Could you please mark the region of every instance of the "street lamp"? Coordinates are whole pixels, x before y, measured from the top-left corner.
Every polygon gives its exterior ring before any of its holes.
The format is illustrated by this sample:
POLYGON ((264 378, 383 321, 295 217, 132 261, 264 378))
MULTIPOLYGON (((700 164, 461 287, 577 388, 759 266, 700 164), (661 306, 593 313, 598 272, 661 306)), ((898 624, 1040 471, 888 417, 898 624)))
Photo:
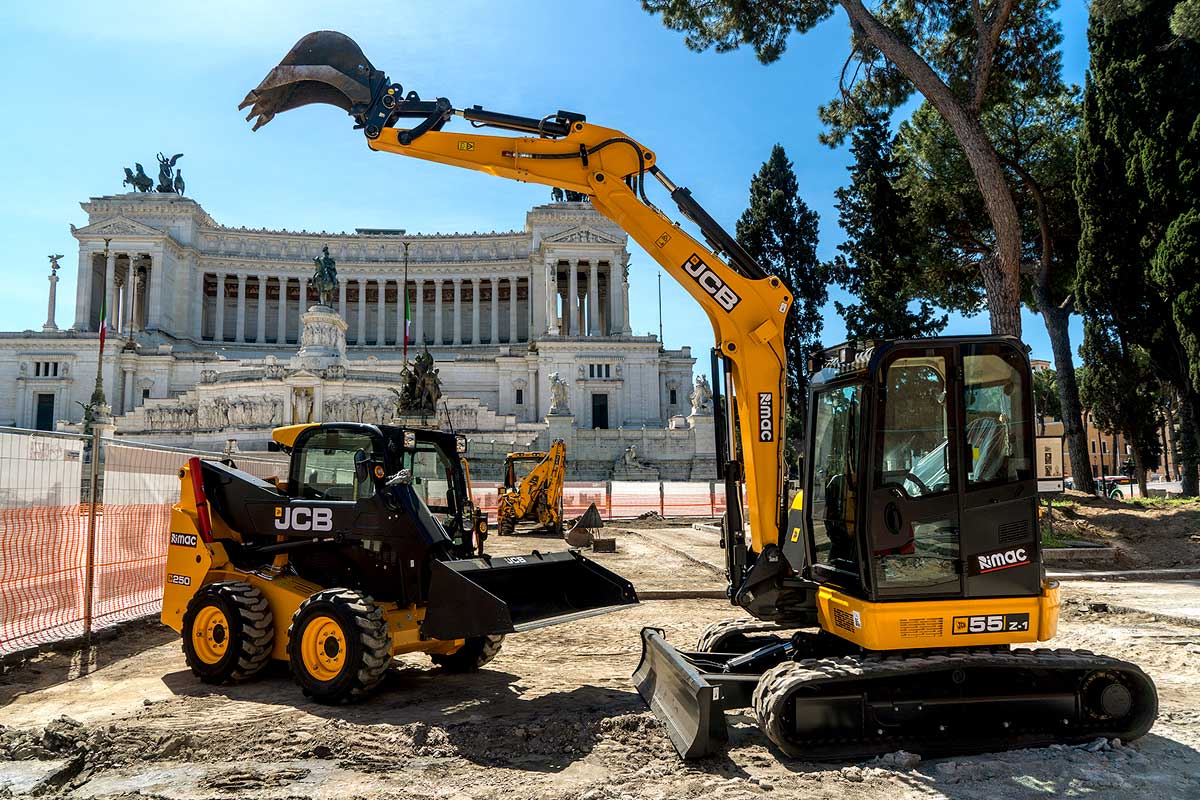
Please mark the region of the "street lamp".
MULTIPOLYGON (((99 341, 95 387, 89 403, 84 408, 84 434, 91 434, 97 413, 107 404, 104 392, 102 372, 104 347, 106 335, 106 318, 109 311, 105 305, 108 294, 108 287, 106 281, 102 293, 102 311, 100 320, 99 341)), ((109 249, 111 238, 104 238, 104 259, 107 266, 109 255, 109 249)))

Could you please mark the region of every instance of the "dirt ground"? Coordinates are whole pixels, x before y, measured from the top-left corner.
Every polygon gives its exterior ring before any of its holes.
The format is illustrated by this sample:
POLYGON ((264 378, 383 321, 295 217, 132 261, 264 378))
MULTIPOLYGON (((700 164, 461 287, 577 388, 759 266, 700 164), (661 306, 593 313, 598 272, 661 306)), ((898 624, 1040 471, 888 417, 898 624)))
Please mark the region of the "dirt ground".
MULTIPOLYGON (((727 799, 836 797, 853 800, 948 797, 999 800, 1052 796, 1102 798, 1200 798, 1200 628, 1139 613, 1120 613, 1092 596, 1093 586, 1067 584, 1057 647, 1083 648, 1127 658, 1142 665, 1158 684, 1162 709, 1152 733, 1132 744, 1110 742, 925 761, 901 753, 859 764, 823 765, 780 759, 748 717, 730 715, 731 746, 717 757, 684 764, 629 682, 640 653, 638 632, 644 624, 665 628, 670 641, 689 645, 709 622, 734 615, 727 602, 716 599, 652 600, 624 611, 510 637, 496 660, 475 675, 449 675, 430 668, 427 658, 412 655, 388 675, 380 692, 360 705, 327 708, 305 700, 281 668, 254 682, 228 687, 206 687, 187 672, 177 640, 154 623, 135 626, 100 644, 96 668, 88 668, 69 653, 43 656, 0 676, 0 794, 110 798, 465 798, 635 800, 714 797, 727 799)), ((618 535, 619 553, 597 557, 644 588, 653 582, 666 591, 719 579, 700 559, 686 559, 646 535, 618 535)), ((495 544, 506 552, 559 549, 552 540, 518 536, 495 544)), ((672 528, 659 527, 654 535, 672 537, 672 528)))
POLYGON ((1090 541, 1111 545, 1118 550, 1118 565, 1122 568, 1165 568, 1192 567, 1200 565, 1200 500, 1112 500, 1067 490, 1053 509, 1054 532, 1058 538, 1090 541))

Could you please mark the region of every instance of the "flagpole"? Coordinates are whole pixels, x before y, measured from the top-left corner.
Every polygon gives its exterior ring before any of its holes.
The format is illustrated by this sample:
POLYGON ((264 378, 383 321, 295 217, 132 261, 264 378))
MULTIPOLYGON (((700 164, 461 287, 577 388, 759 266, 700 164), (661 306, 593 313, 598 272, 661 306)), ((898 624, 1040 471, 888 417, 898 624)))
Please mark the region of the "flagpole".
POLYGON ((406 370, 408 365, 407 360, 409 332, 409 313, 408 290, 408 275, 409 251, 410 241, 403 241, 402 245, 404 249, 404 277, 403 282, 404 302, 403 351, 403 365, 406 370))

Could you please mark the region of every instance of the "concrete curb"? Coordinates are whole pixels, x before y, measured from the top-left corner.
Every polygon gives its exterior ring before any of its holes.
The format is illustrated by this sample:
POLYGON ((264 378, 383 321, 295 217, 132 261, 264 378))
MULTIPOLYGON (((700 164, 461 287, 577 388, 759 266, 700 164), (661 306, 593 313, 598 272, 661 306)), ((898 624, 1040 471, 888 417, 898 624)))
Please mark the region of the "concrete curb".
POLYGON ((1061 572, 1062 571, 1047 571, 1047 577, 1054 580, 1063 581, 1156 581, 1200 579, 1200 567, 1192 568, 1178 568, 1102 571, 1098 570, 1061 572))
POLYGON ((667 589, 665 590, 647 590, 638 592, 639 600, 666 600, 689 599, 729 599, 724 589, 699 590, 683 589, 667 589))

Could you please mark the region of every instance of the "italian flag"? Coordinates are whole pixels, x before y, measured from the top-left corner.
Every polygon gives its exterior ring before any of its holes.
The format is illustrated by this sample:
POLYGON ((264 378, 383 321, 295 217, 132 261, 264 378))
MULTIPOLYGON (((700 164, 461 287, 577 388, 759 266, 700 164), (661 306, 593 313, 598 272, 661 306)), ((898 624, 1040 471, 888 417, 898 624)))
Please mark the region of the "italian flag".
POLYGON ((106 338, 107 325, 106 320, 106 298, 102 298, 102 303, 100 312, 99 335, 99 346, 101 355, 103 354, 106 338))

